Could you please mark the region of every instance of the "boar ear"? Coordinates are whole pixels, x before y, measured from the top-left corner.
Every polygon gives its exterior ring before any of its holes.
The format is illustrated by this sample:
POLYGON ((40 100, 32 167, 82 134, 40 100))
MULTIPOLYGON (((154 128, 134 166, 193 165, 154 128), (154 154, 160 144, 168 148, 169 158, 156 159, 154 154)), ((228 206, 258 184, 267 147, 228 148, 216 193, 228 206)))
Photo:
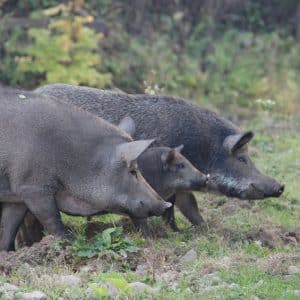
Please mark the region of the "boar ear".
POLYGON ((253 138, 254 134, 252 131, 248 131, 244 133, 234 134, 236 135, 230 135, 226 137, 223 143, 223 146, 230 152, 228 153, 233 153, 238 149, 239 149, 246 144, 253 138))
POLYGON ((130 135, 133 136, 136 130, 135 123, 133 119, 129 116, 125 116, 120 122, 118 126, 119 128, 123 130, 130 135))
POLYGON ((184 147, 184 145, 182 144, 178 146, 173 149, 175 150, 180 153, 181 153, 181 152, 184 147))
POLYGON ((129 165, 139 157, 154 141, 154 139, 150 139, 152 140, 140 140, 121 144, 117 146, 116 155, 118 160, 125 160, 128 164, 129 165))
POLYGON ((175 157, 175 149, 170 149, 166 154, 166 152, 161 155, 161 160, 163 164, 163 166, 166 166, 170 164, 174 161, 175 157))

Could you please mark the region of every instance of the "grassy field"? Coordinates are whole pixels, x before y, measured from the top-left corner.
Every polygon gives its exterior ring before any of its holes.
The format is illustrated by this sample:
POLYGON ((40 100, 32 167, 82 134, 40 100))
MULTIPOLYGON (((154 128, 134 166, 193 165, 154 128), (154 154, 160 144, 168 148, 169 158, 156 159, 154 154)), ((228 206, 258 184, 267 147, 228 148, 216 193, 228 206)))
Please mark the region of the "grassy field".
POLYGON ((65 221, 75 230, 77 238, 71 245, 54 242, 52 238, 47 237, 44 243, 6 256, 6 262, 13 261, 12 267, 6 269, 0 264, 1 275, 0 282, 9 282, 19 287, 16 297, 24 291, 42 290, 52 299, 106 299, 111 294, 117 299, 296 299, 300 299, 300 273, 292 271, 300 267, 300 123, 299 117, 270 116, 266 111, 256 118, 242 124, 244 128, 253 129, 256 133, 250 152, 259 169, 285 183, 286 187, 284 195, 278 199, 270 199, 254 202, 243 201, 210 194, 197 194, 200 207, 208 225, 208 230, 205 234, 192 227, 178 211, 176 215, 181 232, 173 233, 157 217, 150 221, 155 238, 144 240, 139 233, 133 233, 129 220, 113 216, 106 216, 94 219, 87 224, 86 219, 65 217, 65 221), (104 235, 98 235, 94 242, 85 237, 87 233, 89 237, 102 228, 122 226, 124 231, 114 229, 104 235), (74 273, 81 281, 76 284, 64 284, 59 276, 74 273), (133 282, 141 282, 147 284, 147 288, 139 293, 133 282))

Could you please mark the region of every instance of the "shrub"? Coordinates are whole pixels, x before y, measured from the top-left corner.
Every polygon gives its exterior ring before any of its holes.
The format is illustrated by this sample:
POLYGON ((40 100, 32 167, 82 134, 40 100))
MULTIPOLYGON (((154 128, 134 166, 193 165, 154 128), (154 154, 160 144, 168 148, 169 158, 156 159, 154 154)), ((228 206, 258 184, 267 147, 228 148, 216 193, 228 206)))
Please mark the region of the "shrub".
POLYGON ((111 75, 108 73, 102 73, 100 69, 101 65, 101 61, 98 45, 102 38, 102 34, 97 34, 85 25, 90 21, 89 17, 68 17, 70 16, 53 20, 46 29, 34 28, 30 28, 27 33, 27 37, 24 48, 20 46, 20 35, 17 30, 6 43, 5 48, 7 54, 2 67, 6 71, 13 72, 12 76, 7 76, 8 80, 13 78, 13 84, 18 84, 27 87, 33 87, 41 84, 50 83, 61 82, 80 85, 87 85, 101 88, 108 85, 111 81, 111 75), (16 65, 15 71, 11 71, 14 65, 16 65))

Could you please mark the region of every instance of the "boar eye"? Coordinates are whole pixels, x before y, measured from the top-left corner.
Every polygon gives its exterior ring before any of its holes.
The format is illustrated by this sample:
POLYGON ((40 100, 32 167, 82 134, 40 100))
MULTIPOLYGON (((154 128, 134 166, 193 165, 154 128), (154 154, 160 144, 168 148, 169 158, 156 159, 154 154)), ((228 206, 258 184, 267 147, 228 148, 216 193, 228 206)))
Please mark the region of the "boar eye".
POLYGON ((129 173, 130 171, 130 175, 131 174, 137 178, 137 171, 134 169, 130 169, 129 173))
POLYGON ((247 164, 247 160, 243 157, 239 157, 238 160, 243 163, 246 164, 247 164))
POLYGON ((181 164, 177 164, 176 167, 176 171, 177 171, 184 168, 184 164, 180 163, 181 164))

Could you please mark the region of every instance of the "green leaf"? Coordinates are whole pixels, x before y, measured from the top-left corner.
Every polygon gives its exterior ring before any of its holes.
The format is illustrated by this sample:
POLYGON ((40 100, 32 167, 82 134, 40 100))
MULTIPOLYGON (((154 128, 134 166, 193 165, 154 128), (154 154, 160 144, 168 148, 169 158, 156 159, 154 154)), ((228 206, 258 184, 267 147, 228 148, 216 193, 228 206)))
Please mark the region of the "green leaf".
POLYGON ((109 292, 107 287, 103 286, 101 287, 97 287, 93 285, 91 285, 91 287, 96 295, 96 296, 101 297, 107 297, 109 296, 109 292))
POLYGON ((97 255, 102 252, 109 251, 115 253, 124 257, 127 257, 127 253, 136 253, 139 249, 131 240, 122 237, 123 229, 122 227, 115 227, 106 229, 101 233, 96 236, 92 242, 88 242, 84 236, 80 235, 76 238, 72 245, 75 252, 77 256, 81 257, 90 258, 97 255))

